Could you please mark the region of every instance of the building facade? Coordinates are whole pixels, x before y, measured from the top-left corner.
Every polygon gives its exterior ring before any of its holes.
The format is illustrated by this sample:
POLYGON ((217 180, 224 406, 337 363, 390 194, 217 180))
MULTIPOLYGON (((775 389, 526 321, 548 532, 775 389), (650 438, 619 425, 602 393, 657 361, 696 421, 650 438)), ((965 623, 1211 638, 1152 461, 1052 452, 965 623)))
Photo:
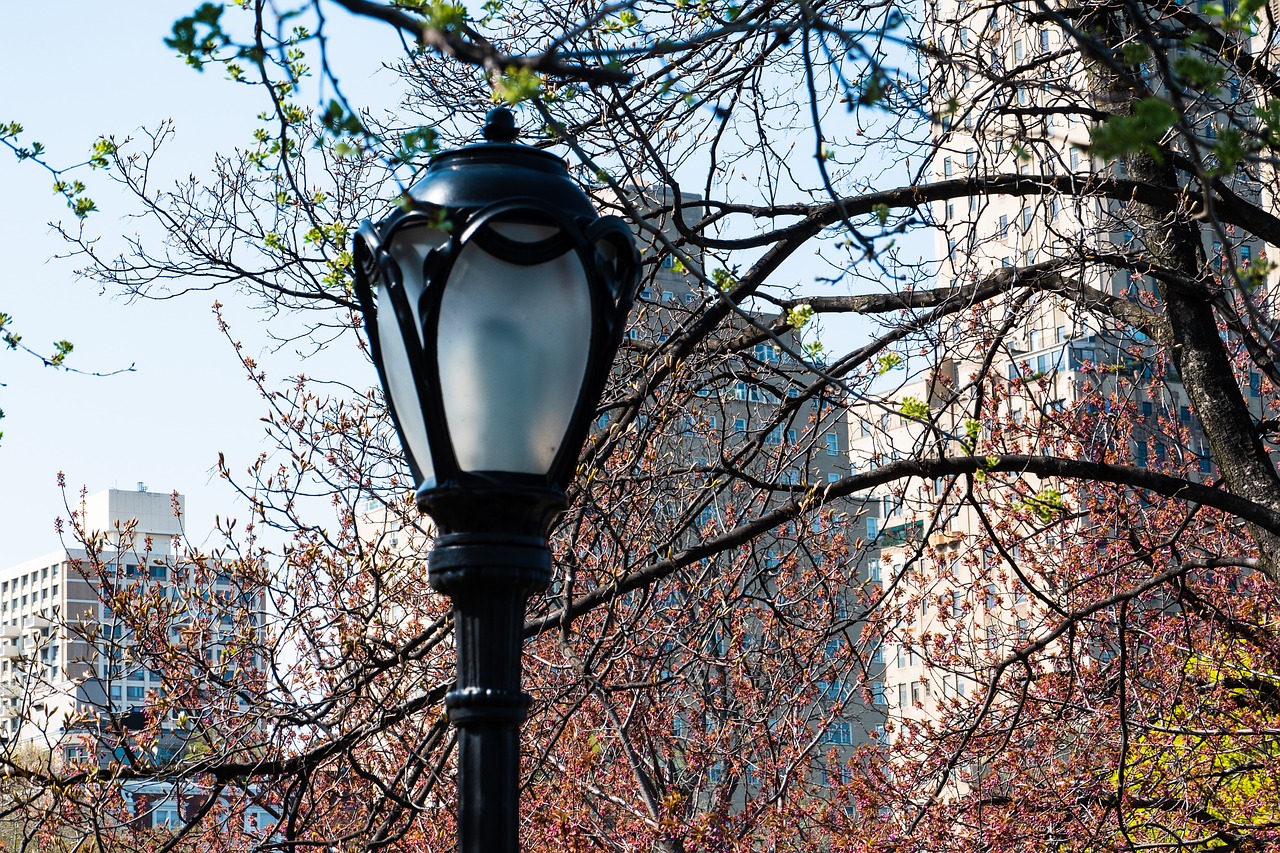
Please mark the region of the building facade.
MULTIPOLYGON (((138 765, 155 778, 125 784, 125 795, 138 825, 178 824, 185 810, 198 806, 203 797, 200 787, 165 775, 162 769, 210 734, 200 728, 205 715, 198 694, 208 686, 209 701, 225 702, 232 691, 192 682, 196 669, 230 684, 263 663, 236 652, 236 638, 260 628, 266 605, 265 591, 232 579, 218 562, 184 560, 185 499, 179 494, 148 491, 141 483, 137 490, 110 490, 88 496, 74 512, 68 527, 81 543, 0 570, 0 743, 11 762, 36 762, 59 771, 82 765, 138 765)), ((252 806, 253 819, 260 826, 271 822, 268 813, 252 806)))

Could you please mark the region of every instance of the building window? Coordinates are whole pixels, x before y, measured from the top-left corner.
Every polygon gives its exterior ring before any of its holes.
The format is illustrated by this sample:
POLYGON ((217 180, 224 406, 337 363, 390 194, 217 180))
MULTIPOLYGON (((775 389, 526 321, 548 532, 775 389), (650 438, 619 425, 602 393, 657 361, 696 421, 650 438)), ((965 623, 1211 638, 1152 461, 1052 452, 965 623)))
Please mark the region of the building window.
POLYGON ((839 455, 838 436, 832 432, 825 435, 826 452, 828 456, 835 456, 839 455))
POLYGON ((753 349, 754 357, 759 361, 763 363, 776 363, 780 362, 780 352, 778 348, 772 345, 764 344, 757 344, 753 349))
POLYGON ((852 744, 852 724, 846 721, 833 721, 828 727, 824 735, 824 741, 828 743, 842 745, 848 745, 852 744))

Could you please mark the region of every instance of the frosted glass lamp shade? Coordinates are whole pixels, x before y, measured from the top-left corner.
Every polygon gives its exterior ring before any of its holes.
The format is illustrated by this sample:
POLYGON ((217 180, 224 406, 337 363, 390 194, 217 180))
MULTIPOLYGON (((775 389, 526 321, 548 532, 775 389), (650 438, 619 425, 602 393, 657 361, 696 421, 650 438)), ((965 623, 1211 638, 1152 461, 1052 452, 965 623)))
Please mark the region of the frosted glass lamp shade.
MULTIPOLYGON (((441 299, 436 342, 441 394, 453 450, 461 470, 473 472, 500 471, 546 476, 552 468, 570 425, 586 375, 592 335, 592 299, 588 281, 577 254, 569 250, 545 263, 526 267, 499 258, 472 241, 460 251, 441 299)), ((502 222, 492 224, 493 230, 515 243, 515 251, 555 237, 555 228, 502 222)))

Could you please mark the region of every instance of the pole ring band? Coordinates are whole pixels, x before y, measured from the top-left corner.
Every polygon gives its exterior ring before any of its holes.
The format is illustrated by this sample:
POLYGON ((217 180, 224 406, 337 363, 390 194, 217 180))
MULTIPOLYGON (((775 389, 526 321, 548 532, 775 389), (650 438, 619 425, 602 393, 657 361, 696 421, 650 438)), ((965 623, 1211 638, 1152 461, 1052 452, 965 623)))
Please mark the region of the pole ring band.
POLYGON ((449 692, 444 698, 449 720, 454 726, 463 726, 473 723, 518 726, 525 718, 532 699, 522 692, 511 693, 504 691, 475 687, 469 687, 449 692))
POLYGON ((428 579, 432 588, 447 594, 463 588, 479 586, 514 589, 531 592, 546 588, 550 583, 552 572, 550 551, 544 545, 538 548, 503 544, 446 544, 435 547, 428 557, 428 579))

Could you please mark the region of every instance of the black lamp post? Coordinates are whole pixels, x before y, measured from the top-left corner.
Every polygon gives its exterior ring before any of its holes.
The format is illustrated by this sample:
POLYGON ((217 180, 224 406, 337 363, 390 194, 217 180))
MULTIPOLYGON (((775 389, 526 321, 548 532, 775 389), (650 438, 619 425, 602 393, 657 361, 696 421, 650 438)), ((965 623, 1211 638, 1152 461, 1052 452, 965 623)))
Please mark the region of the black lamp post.
POLYGON ((428 564, 429 583, 452 600, 457 651, 457 681, 445 700, 450 721, 458 727, 459 849, 463 853, 515 853, 518 849, 519 730, 530 700, 519 688, 526 598, 549 585, 551 568, 547 536, 560 511, 634 297, 639 260, 629 228, 617 217, 600 217, 557 156, 517 143, 514 116, 501 107, 489 112, 483 134, 488 141, 437 155, 403 204, 378 223, 363 222, 354 243, 356 289, 382 385, 418 486, 416 503, 436 522, 437 536, 428 564))

